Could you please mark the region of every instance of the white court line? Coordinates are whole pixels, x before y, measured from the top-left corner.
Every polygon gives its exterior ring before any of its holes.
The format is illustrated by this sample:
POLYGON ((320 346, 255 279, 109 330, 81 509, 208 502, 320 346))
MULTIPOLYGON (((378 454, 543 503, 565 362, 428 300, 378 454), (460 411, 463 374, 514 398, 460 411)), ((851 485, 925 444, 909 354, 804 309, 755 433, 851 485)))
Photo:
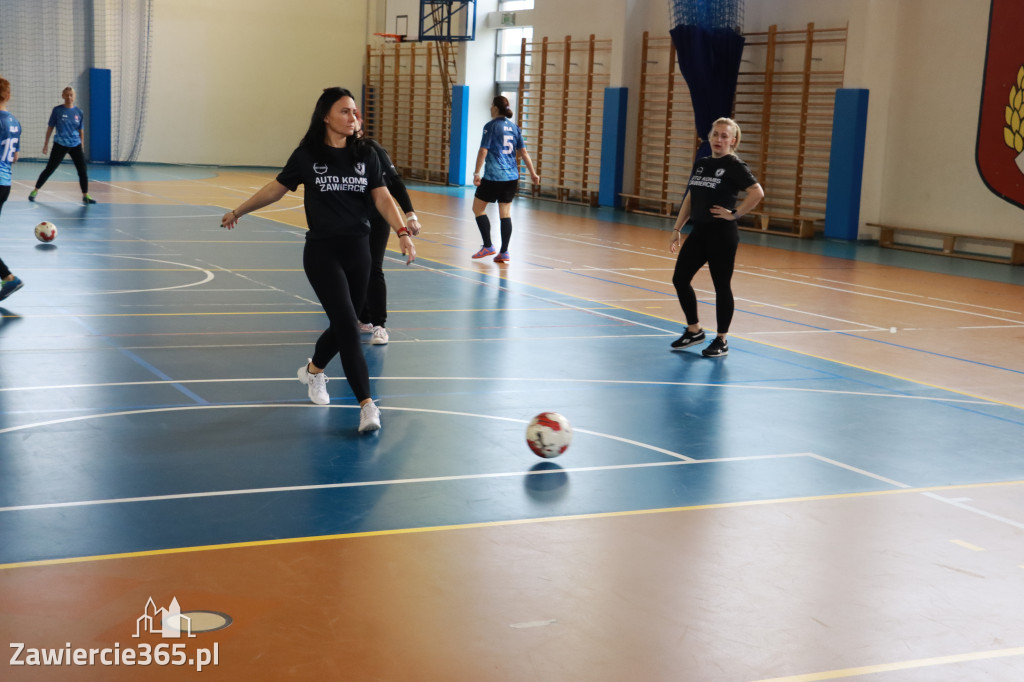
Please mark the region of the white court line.
POLYGON ((959 500, 944 497, 934 493, 921 493, 927 497, 945 503, 980 516, 1020 529, 1024 529, 1024 523, 1012 520, 1005 517, 988 512, 966 504, 959 500))
POLYGON ((317 484, 248 489, 237 489, 136 497, 114 498, 0 507, 0 513, 7 512, 29 511, 146 502, 274 493, 301 492, 320 490, 457 481, 499 478, 517 478, 527 476, 635 469, 670 466, 711 464, 725 462, 752 461, 799 458, 807 457, 807 453, 788 454, 647 463, 504 472, 364 481, 324 484, 317 484))
MULTIPOLYGON (((967 512, 984 517, 1015 528, 1024 529, 1024 523, 982 510, 964 503, 962 498, 948 498, 933 492, 920 492, 924 497, 950 505, 967 512)), ((807 456, 821 461, 885 483, 903 489, 909 489, 915 487, 829 458, 813 453, 805 453, 807 456)))
POLYGON ((196 266, 177 262, 134 256, 109 256, 115 258, 122 258, 178 266, 183 268, 200 272, 205 274, 205 278, 197 282, 158 288, 112 291, 93 291, 81 292, 95 295, 123 294, 132 293, 143 293, 174 290, 199 286, 213 280, 215 274, 209 270, 196 266))
MULTIPOLYGON (((481 382, 492 384, 499 382, 518 382, 527 383, 540 382, 548 385, 556 383, 709 388, 740 390, 807 393, 958 404, 981 405, 994 405, 993 401, 886 393, 800 387, 762 386, 747 384, 730 384, 660 381, 557 378, 425 376, 415 377, 403 376, 370 377, 374 381, 424 381, 431 382, 456 381, 481 382)), ((220 383, 289 382, 295 382, 294 378, 265 377, 261 378, 191 379, 178 379, 146 381, 11 387, 0 387, 0 393, 32 391, 53 391, 154 385, 220 383)), ((285 343, 268 345, 297 345, 285 343)), ((0 434, 4 433, 6 429, 0 429, 0 434)))
MULTIPOLYGON (((819 284, 809 281, 802 281, 778 275, 766 275, 745 269, 741 266, 734 271, 738 274, 745 274, 756 277, 764 277, 794 284, 828 289, 856 296, 866 296, 901 303, 967 315, 979 315, 1002 321, 1016 322, 1016 320, 1004 320, 1000 318, 970 311, 952 309, 947 306, 940 306, 909 300, 876 295, 819 284)), ((675 261, 675 256, 667 256, 633 248, 623 248, 616 246, 610 246, 605 242, 600 243, 588 242, 588 246, 610 250, 651 257, 663 260, 675 261)), ((547 238, 566 242, 579 243, 579 237, 563 237, 538 231, 530 230, 531 236, 547 238)), ((911 298, 919 298, 919 295, 901 291, 894 291, 890 293, 911 298)), ((947 302, 953 304, 974 307, 984 307, 972 304, 956 302, 947 302)), ((802 277, 810 281, 810 276, 802 275, 788 275, 793 278, 802 277)), ((445 216, 441 214, 436 214, 449 219, 461 219, 454 216, 445 216)), ((828 283, 834 280, 814 278, 828 283)), ((859 286, 853 284, 838 282, 851 287, 859 286)), ((779 271, 763 268, 769 272, 777 273, 779 271)), ((786 310, 796 310, 791 307, 786 310)), ((854 321, 850 324, 859 324, 854 321)))
POLYGON ((289 296, 304 303, 312 305, 321 306, 320 302, 308 298, 279 288, 272 285, 249 276, 214 263, 204 262, 207 266, 212 267, 229 274, 249 282, 263 286, 270 290, 289 296))
MULTIPOLYGON (((888 330, 888 326, 884 328, 879 326, 811 312, 787 306, 779 305, 742 297, 735 297, 735 300, 803 315, 851 325, 858 325, 874 331, 888 330)), ((665 282, 623 272, 617 272, 617 274, 647 282, 660 283, 665 282)), ((705 290, 694 287, 695 291, 710 295, 714 294, 713 290, 705 290)), ((606 272, 613 272, 602 268, 592 268, 591 271, 606 272)), ((674 298, 675 294, 666 294, 667 297, 674 298)))
MULTIPOLYGON (((546 474, 633 469, 690 464, 703 464, 727 461, 747 461, 807 457, 903 489, 908 489, 913 486, 813 453, 800 453, 698 460, 654 446, 629 439, 584 429, 575 429, 575 432, 613 440, 674 457, 677 461, 587 467, 565 468, 523 472, 523 471, 405 479, 235 490, 124 498, 2 507, 0 512, 22 511, 182 499, 248 494, 256 494, 384 485, 540 475, 546 474)), ((298 408, 358 409, 358 406, 331 406, 273 404, 269 405, 214 405, 143 409, 59 419, 1 429, 0 434, 51 425, 129 415, 219 409, 298 408)), ((1024 529, 1024 524, 967 505, 959 501, 928 492, 921 492, 923 496, 1016 528, 1024 529)), ((523 424, 528 420, 488 415, 421 408, 386 407, 382 410, 472 417, 523 424)))
MULTIPOLYGON (((987 318, 1004 322, 1019 322, 1019 320, 1012 320, 975 311, 963 310, 952 308, 947 305, 938 305, 869 293, 852 291, 846 289, 809 282, 803 283, 803 285, 842 293, 915 306, 941 311, 947 313, 954 313, 987 318)), ((793 281, 781 276, 761 274, 747 271, 748 275, 790 283, 793 281)), ((904 292, 898 292, 900 296, 915 296, 904 292)))
MULTIPOLYGON (((358 409, 359 405, 334 405, 320 406, 308 404, 272 403, 264 404, 196 405, 121 411, 55 419, 0 429, 0 434, 53 425, 131 415, 216 409, 316 408, 323 407, 330 409, 358 409)), ((526 424, 528 420, 490 415, 455 411, 420 408, 381 406, 382 410, 468 417, 526 424)), ((689 457, 666 449, 625 438, 589 430, 576 428, 573 433, 582 433, 620 442, 667 455, 687 462, 696 461, 689 457)), ((182 382, 168 381, 159 383, 176 384, 182 382)))

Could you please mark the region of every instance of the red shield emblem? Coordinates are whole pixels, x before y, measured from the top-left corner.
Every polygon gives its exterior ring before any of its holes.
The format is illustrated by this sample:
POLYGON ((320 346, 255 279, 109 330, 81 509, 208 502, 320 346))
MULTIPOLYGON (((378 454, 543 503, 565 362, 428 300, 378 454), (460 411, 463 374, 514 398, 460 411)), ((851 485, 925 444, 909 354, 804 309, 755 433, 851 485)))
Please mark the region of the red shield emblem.
POLYGON ((1024 209, 1024 38, 1024 3, 1019 0, 992 0, 986 61, 984 74, 976 151, 976 161, 982 179, 993 192, 1007 201, 1024 209))

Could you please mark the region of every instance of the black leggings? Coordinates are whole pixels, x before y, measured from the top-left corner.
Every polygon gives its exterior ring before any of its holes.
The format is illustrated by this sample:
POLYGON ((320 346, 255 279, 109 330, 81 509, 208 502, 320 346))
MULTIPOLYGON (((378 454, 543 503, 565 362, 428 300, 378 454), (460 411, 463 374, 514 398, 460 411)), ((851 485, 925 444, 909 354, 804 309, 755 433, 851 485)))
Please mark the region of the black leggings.
MULTIPOLYGON (((10 194, 11 188, 10 184, 5 186, 0 186, 0 211, 10 194)), ((0 260, 0 279, 4 279, 12 274, 11 272, 1 258, 0 260)))
POLYGON ((83 194, 88 193, 88 178, 86 164, 82 144, 75 147, 67 147, 54 142, 47 165, 40 175, 34 189, 40 189, 64 159, 65 155, 70 154, 78 174, 80 187, 83 194))
POLYGON ((713 223, 696 223, 680 249, 672 280, 688 325, 698 324, 699 320, 697 310, 697 299, 691 284, 692 279, 704 263, 708 264, 716 295, 716 307, 717 333, 724 334, 728 332, 734 312, 735 306, 731 283, 739 240, 737 222, 720 220, 713 223))
POLYGON ((387 245, 391 232, 390 224, 374 209, 371 213, 371 230, 369 238, 370 257, 372 261, 365 303, 362 307, 359 316, 360 321, 378 326, 385 327, 387 318, 387 288, 383 268, 383 263, 387 245))
POLYGON ((370 268, 370 256, 368 239, 366 235, 357 237, 342 237, 319 240, 307 240, 303 252, 303 266, 308 279, 330 321, 330 325, 317 340, 312 360, 316 367, 325 368, 335 356, 340 354, 343 370, 356 399, 361 402, 371 397, 368 367, 362 351, 356 311, 362 307, 365 298, 370 268))

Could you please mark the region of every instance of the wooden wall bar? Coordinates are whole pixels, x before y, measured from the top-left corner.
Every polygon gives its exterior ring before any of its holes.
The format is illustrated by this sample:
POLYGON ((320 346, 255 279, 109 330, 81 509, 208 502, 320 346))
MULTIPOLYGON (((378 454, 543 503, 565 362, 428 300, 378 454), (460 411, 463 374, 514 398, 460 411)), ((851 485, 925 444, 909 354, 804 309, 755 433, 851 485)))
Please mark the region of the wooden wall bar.
MULTIPOLYGON (((824 219, 835 90, 843 86, 847 28, 819 29, 810 23, 802 30, 781 30, 772 25, 767 32, 747 34, 733 113, 743 132, 739 155, 748 163, 766 190, 766 198, 745 228, 811 238, 824 219)), ((641 76, 633 194, 622 194, 626 210, 670 216, 678 209, 700 139, 693 127, 693 112, 685 82, 679 71, 670 37, 651 37, 645 33, 641 53, 641 76)))
POLYGON ((363 106, 364 126, 367 135, 377 140, 386 148, 396 167, 407 179, 446 184, 448 177, 451 118, 451 88, 447 84, 456 80, 453 72, 458 44, 425 41, 418 43, 388 43, 367 47, 366 71, 364 79, 365 99, 363 106))
MULTIPOLYGON (((587 40, 575 40, 569 35, 562 41, 553 41, 546 37, 534 43, 523 41, 521 53, 518 121, 542 181, 539 188, 533 188, 534 196, 565 202, 597 205, 600 181, 600 157, 604 91, 610 84, 611 40, 598 40, 591 34, 587 40)), ((525 183, 520 191, 527 191, 525 183)))

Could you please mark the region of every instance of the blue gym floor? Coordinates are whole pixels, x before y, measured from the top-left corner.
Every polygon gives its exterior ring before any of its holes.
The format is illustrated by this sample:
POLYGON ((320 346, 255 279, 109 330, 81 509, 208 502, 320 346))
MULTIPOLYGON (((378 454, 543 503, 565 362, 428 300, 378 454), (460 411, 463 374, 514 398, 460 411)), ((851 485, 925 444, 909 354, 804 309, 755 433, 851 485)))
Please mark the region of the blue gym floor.
POLYGON ((385 426, 378 436, 356 434, 358 413, 343 377, 333 376, 331 408, 313 406, 294 377, 326 320, 299 267, 302 231, 255 217, 234 234, 218 228, 215 207, 66 204, 5 212, 2 249, 27 283, 4 307, 0 339, 0 564, 260 540, 875 491, 1024 479, 1020 445, 1024 425, 1021 410, 736 338, 725 360, 665 351, 682 325, 421 258, 408 269, 394 257, 388 264, 391 344, 365 347, 385 426), (547 409, 565 414, 576 430, 567 455, 545 463, 525 447, 524 428, 531 416, 547 409), (30 228, 43 214, 61 227, 54 245, 33 243, 30 228))
MULTIPOLYGON (((289 562, 330 541, 403 536, 412 566, 428 535, 455 542, 447 530, 489 530, 499 564, 525 545, 537 558, 525 575, 598 548, 582 542, 581 520, 663 519, 680 525, 651 542, 676 569, 708 545, 744 566, 790 556, 785 582, 746 595, 776 609, 781 637, 794 585, 828 559, 811 541, 828 526, 827 539, 871 559, 849 565, 866 590, 856 614, 868 613, 893 587, 875 567, 899 556, 900 570, 931 575, 922 594, 954 595, 978 606, 976 621, 1007 632, 1003 642, 966 623, 974 641, 917 640, 934 615, 915 606, 879 625, 884 645, 821 633, 793 638, 832 644, 843 654, 809 659, 787 654, 788 668, 769 665, 761 655, 786 644, 772 641, 735 660, 718 652, 705 662, 747 672, 699 678, 731 680, 911 659, 934 680, 977 679, 934 667, 936 655, 1021 657, 1011 620, 1016 597, 989 603, 977 595, 1006 594, 1020 577, 1005 571, 984 586, 971 577, 994 569, 969 566, 966 528, 1000 546, 1000 562, 1018 550, 1024 517, 1014 495, 1024 478, 1024 411, 1017 400, 981 397, 936 378, 920 382, 858 362, 790 348, 773 333, 818 334, 880 354, 903 353, 911 364, 950 362, 1018 387, 1024 374, 1014 363, 889 333, 874 302, 812 322, 796 307, 813 303, 779 299, 743 279, 728 358, 667 350, 684 328, 669 284, 671 264, 644 269, 615 264, 665 221, 520 200, 512 264, 470 261, 478 239, 466 207, 470 190, 412 187, 425 226, 412 267, 391 251, 387 263, 390 344, 364 347, 384 427, 374 435, 357 434, 358 412, 337 360, 328 368, 331 406, 313 406, 295 376, 327 321, 301 270, 301 208, 245 218, 236 231, 221 230, 218 217, 243 193, 228 194, 220 207, 146 196, 148 203, 75 204, 73 174, 55 178, 53 194, 31 205, 22 195, 33 171, 22 169, 21 186, 0 217, 0 253, 26 286, 0 305, 0 602, 27 593, 22 581, 54 581, 45 570, 116 564, 118 575, 137 575, 117 562, 289 543, 289 562), (525 424, 540 411, 557 411, 572 421, 573 444, 561 458, 541 461, 526 448, 525 424), (603 240, 606 250, 593 256, 574 244, 569 219, 603 240), (558 540, 499 541, 521 525, 544 525, 558 540), (44 218, 59 225, 54 244, 35 242, 31 228, 44 218), (747 520, 695 521, 703 510, 739 513, 764 509, 747 520), (572 256, 540 248, 558 235, 572 256), (593 259, 593 266, 558 267, 561 258, 593 259), (871 329, 849 331, 851 320, 872 320, 871 329), (896 626, 908 618, 918 626, 909 635, 896 626), (851 511, 829 512, 846 501, 851 511)), ((795 253, 829 260, 834 269, 891 267, 901 256, 906 270, 1003 285, 1019 283, 1021 269, 886 252, 867 246, 744 235, 744 242, 784 259, 795 253)), ((215 169, 144 168, 96 170, 97 184, 153 191, 135 183, 218 181, 215 169)), ((644 621, 682 642, 691 627, 735 629, 696 609, 687 622, 644 621)), ((661 650, 636 655, 675 671, 682 665, 661 650)), ((830 594, 843 599, 843 569, 829 568, 830 594)), ((444 672, 445 679, 471 679, 469 660, 444 672)), ((703 606, 733 592, 720 585, 700 597, 703 606)), ((519 661, 518 645, 501 642, 496 655, 519 661)), ((713 297, 701 290, 702 316, 713 321, 713 297)), ((601 604, 584 598, 565 607, 582 613, 601 604)), ((741 570, 718 559, 724 581, 741 570)), ((649 587, 669 596, 676 590, 651 578, 649 587)), ((622 679, 614 667, 586 679, 622 679)), ((698 679, 653 673, 636 679, 698 679)), ((228 555, 232 575, 248 563, 228 555)), ((236 623, 253 622, 237 604, 236 623)), ((400 618, 430 629, 412 612, 400 618)), ((282 596, 282 619, 294 615, 282 596)))

